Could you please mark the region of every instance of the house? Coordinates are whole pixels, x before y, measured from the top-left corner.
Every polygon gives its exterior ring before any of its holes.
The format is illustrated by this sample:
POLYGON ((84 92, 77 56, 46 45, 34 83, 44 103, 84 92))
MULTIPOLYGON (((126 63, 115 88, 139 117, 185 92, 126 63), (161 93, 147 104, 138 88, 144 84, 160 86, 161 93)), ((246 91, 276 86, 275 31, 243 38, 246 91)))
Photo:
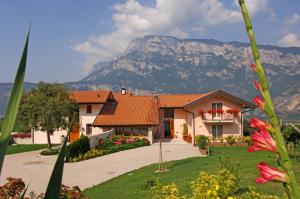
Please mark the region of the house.
MULTIPOLYGON (((75 140, 82 134, 89 136, 102 134, 112 129, 115 134, 139 136, 144 136, 148 138, 151 143, 156 139, 161 138, 166 139, 179 138, 188 139, 194 144, 196 135, 204 135, 209 136, 212 141, 219 141, 229 135, 242 136, 243 132, 243 114, 255 108, 254 104, 223 91, 218 90, 202 94, 170 94, 148 95, 141 96, 128 93, 123 88, 121 92, 103 91, 72 91, 71 96, 79 105, 79 124, 76 130, 71 133, 70 139, 75 140), (187 129, 187 135, 183 135, 184 129, 187 129)), ((61 133, 56 134, 61 136, 61 133)), ((57 138, 51 141, 57 140, 57 138)))
POLYGON ((243 112, 256 108, 256 105, 220 90, 214 91, 203 94, 163 94, 155 96, 136 96, 130 93, 126 93, 124 88, 121 93, 115 93, 108 91, 76 91, 72 92, 73 97, 80 105, 80 119, 81 133, 88 135, 99 134, 111 129, 117 134, 147 136, 151 142, 156 138, 183 138, 183 130, 185 124, 193 143, 196 135, 205 135, 211 137, 212 140, 217 141, 229 135, 242 135, 243 112))

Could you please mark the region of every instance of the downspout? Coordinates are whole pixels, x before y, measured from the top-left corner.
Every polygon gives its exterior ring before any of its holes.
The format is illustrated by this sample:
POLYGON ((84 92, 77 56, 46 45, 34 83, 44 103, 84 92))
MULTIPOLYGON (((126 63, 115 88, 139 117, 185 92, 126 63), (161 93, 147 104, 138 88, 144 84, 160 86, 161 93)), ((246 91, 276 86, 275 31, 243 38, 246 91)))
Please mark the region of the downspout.
POLYGON ((255 107, 250 109, 249 109, 241 112, 241 116, 240 120, 241 126, 241 131, 242 137, 244 135, 243 132, 243 126, 244 128, 243 123, 243 114, 251 111, 257 108, 255 107))
POLYGON ((187 112, 188 113, 192 114, 193 120, 192 118, 193 132, 193 145, 196 146, 195 139, 195 117, 193 112, 186 110, 183 109, 183 111, 187 112))

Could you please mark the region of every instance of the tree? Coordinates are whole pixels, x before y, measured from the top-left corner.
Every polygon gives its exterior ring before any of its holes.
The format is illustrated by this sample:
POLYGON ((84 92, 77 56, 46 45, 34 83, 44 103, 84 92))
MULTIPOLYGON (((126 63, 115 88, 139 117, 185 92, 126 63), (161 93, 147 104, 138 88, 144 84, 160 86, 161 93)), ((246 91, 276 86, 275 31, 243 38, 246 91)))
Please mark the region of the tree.
MULTIPOLYGON (((296 131, 294 127, 290 125, 287 125, 282 127, 282 133, 285 140, 286 144, 289 142, 293 142, 295 146, 296 146, 296 145, 300 139, 300 133, 296 131)), ((297 129, 297 126, 296 127, 297 129)))
POLYGON ((19 114, 20 119, 30 128, 32 129, 44 131, 47 133, 47 140, 49 149, 51 149, 51 144, 50 135, 54 133, 54 131, 61 129, 66 129, 71 121, 72 116, 74 112, 78 110, 78 107, 75 101, 71 100, 69 96, 70 96, 68 91, 64 85, 56 83, 52 84, 40 82, 37 87, 33 89, 29 92, 23 96, 21 103, 19 114))

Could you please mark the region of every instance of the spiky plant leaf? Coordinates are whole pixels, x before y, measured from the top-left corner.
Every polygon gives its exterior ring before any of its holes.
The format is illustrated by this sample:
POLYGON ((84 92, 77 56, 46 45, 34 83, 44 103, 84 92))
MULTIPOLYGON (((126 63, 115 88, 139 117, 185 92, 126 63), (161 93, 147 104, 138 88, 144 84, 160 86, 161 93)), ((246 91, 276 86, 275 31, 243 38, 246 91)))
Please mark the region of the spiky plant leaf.
POLYGON ((23 192, 20 197, 20 199, 24 199, 26 193, 29 186, 29 184, 28 184, 23 192))
POLYGON ((68 132, 65 139, 62 147, 59 154, 52 172, 47 188, 44 199, 59 199, 60 192, 61 188, 62 179, 64 166, 64 161, 66 150, 67 139, 72 129, 73 124, 75 120, 75 113, 69 127, 68 132))
POLYGON ((27 36, 25 44, 20 62, 13 86, 7 109, 5 115, 2 127, 0 139, 0 175, 2 169, 4 158, 7 148, 9 141, 10 136, 13 129, 17 114, 23 91, 24 85, 24 78, 25 74, 27 57, 28 45, 30 31, 29 29, 27 36))

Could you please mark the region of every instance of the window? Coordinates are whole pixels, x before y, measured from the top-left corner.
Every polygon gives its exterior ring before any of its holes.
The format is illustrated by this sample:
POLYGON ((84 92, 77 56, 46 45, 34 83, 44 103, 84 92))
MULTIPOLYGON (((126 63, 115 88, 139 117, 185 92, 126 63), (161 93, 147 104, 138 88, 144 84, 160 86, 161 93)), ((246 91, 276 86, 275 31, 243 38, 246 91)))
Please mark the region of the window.
MULTIPOLYGON (((212 109, 215 110, 222 110, 222 103, 212 103, 212 109)), ((218 113, 214 113, 213 115, 212 113, 212 119, 220 119, 222 115, 223 114, 218 113)))
POLYGON ((212 109, 215 110, 221 110, 222 108, 222 103, 212 103, 212 109))
POLYGON ((174 118, 174 109, 172 108, 167 108, 165 109, 164 110, 164 117, 167 118, 174 118))
POLYGON ((92 133, 92 124, 86 124, 86 135, 91 135, 92 133))
POLYGON ((92 113, 92 105, 87 105, 86 113, 92 113))
POLYGON ((222 125, 212 125, 212 128, 213 140, 220 140, 222 137, 223 132, 222 131, 222 125))

